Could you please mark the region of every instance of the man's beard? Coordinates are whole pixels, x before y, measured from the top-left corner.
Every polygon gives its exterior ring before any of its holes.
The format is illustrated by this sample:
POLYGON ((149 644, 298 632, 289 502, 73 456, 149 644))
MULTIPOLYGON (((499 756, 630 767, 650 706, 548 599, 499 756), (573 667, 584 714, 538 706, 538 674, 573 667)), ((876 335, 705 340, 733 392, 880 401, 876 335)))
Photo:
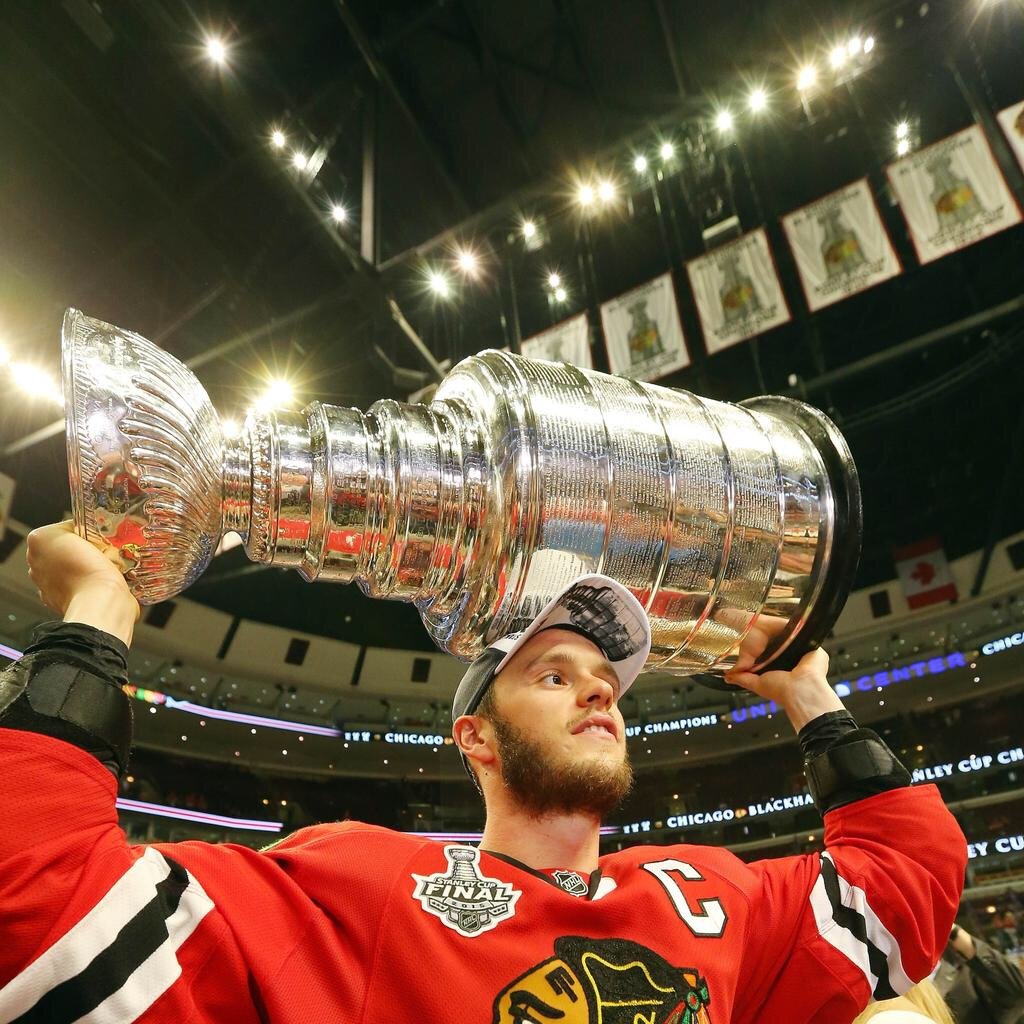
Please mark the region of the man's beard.
POLYGON ((633 771, 627 754, 619 764, 595 759, 570 763, 563 763, 549 756, 540 744, 532 740, 527 733, 495 714, 491 720, 495 732, 503 782, 520 805, 532 816, 538 818, 553 814, 585 814, 601 819, 618 806, 631 790, 633 783, 633 771))

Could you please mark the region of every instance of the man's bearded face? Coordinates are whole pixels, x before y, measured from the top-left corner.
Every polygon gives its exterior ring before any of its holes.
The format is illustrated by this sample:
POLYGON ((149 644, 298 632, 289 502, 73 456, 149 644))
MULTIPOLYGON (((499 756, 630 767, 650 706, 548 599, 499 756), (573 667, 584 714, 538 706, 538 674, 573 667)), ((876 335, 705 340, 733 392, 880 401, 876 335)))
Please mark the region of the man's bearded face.
POLYGON ((546 745, 542 737, 534 737, 497 713, 491 718, 500 762, 500 773, 505 785, 522 807, 535 818, 555 814, 587 814, 602 819, 619 805, 633 787, 633 770, 626 752, 619 758, 586 756, 575 759, 546 745))

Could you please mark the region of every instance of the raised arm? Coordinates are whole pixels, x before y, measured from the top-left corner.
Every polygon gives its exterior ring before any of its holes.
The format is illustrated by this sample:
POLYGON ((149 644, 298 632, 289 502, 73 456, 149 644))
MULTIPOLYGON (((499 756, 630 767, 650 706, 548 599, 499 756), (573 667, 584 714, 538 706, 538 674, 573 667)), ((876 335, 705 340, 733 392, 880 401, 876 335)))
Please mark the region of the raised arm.
POLYGON ((131 644, 134 627, 139 617, 140 608, 116 565, 112 552, 105 552, 77 535, 68 521, 39 528, 31 532, 26 543, 30 577, 38 589, 41 601, 66 622, 85 624, 114 636, 129 648, 131 644))
POLYGON ((45 735, 73 744, 93 755, 116 776, 124 772, 131 743, 131 714, 129 700, 120 688, 126 681, 126 657, 140 609, 117 568, 100 550, 76 535, 66 522, 32 531, 28 541, 29 574, 44 604, 65 620, 47 627, 28 648, 22 660, 0 675, 0 727, 45 735))
POLYGON ((0 673, 0 985, 0 1021, 114 1020, 222 1020, 250 1024, 265 1019, 259 1008, 279 998, 272 984, 284 961, 319 919, 314 906, 271 859, 247 848, 191 843, 130 847, 117 821, 115 778, 125 771, 131 742, 131 702, 125 693, 127 647, 139 610, 116 568, 97 550, 62 525, 32 532, 28 554, 32 577, 44 602, 65 620, 46 628, 19 661, 0 673))
POLYGON ((770 672, 760 677, 740 672, 727 677, 784 708, 799 736, 809 788, 825 821, 824 853, 755 863, 757 914, 766 924, 744 951, 746 986, 734 1019, 739 1022, 779 1020, 835 1024, 851 1021, 870 999, 887 999, 903 993, 929 974, 942 953, 959 901, 966 862, 966 840, 934 786, 910 787, 910 774, 876 733, 859 727, 827 683, 828 656, 819 650, 804 657, 792 672, 770 672))

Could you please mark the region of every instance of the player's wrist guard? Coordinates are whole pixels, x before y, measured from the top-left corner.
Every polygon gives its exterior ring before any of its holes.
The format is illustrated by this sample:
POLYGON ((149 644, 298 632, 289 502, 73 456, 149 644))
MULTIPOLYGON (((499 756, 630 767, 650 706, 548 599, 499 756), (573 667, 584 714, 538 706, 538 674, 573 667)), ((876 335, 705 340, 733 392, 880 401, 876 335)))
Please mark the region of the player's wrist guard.
POLYGON ((909 785, 911 781, 910 774, 888 747, 872 730, 858 728, 844 734, 826 750, 809 759, 804 766, 810 792, 818 809, 823 813, 872 795, 909 785))
POLYGON ((28 654, 0 674, 0 727, 41 733, 76 745, 97 757, 116 777, 120 777, 127 766, 132 736, 132 717, 130 701, 117 681, 98 675, 65 654, 42 651, 28 654))

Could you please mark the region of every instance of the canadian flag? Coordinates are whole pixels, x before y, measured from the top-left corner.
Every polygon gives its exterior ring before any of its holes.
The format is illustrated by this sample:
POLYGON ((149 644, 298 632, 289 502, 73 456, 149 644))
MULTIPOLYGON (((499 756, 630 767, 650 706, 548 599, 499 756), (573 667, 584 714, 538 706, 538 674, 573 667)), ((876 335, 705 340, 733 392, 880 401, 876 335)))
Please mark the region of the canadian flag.
POLYGON ((894 557, 908 606, 913 609, 936 603, 956 600, 958 595, 956 585, 952 577, 944 550, 938 537, 933 536, 911 545, 894 549, 894 557))

